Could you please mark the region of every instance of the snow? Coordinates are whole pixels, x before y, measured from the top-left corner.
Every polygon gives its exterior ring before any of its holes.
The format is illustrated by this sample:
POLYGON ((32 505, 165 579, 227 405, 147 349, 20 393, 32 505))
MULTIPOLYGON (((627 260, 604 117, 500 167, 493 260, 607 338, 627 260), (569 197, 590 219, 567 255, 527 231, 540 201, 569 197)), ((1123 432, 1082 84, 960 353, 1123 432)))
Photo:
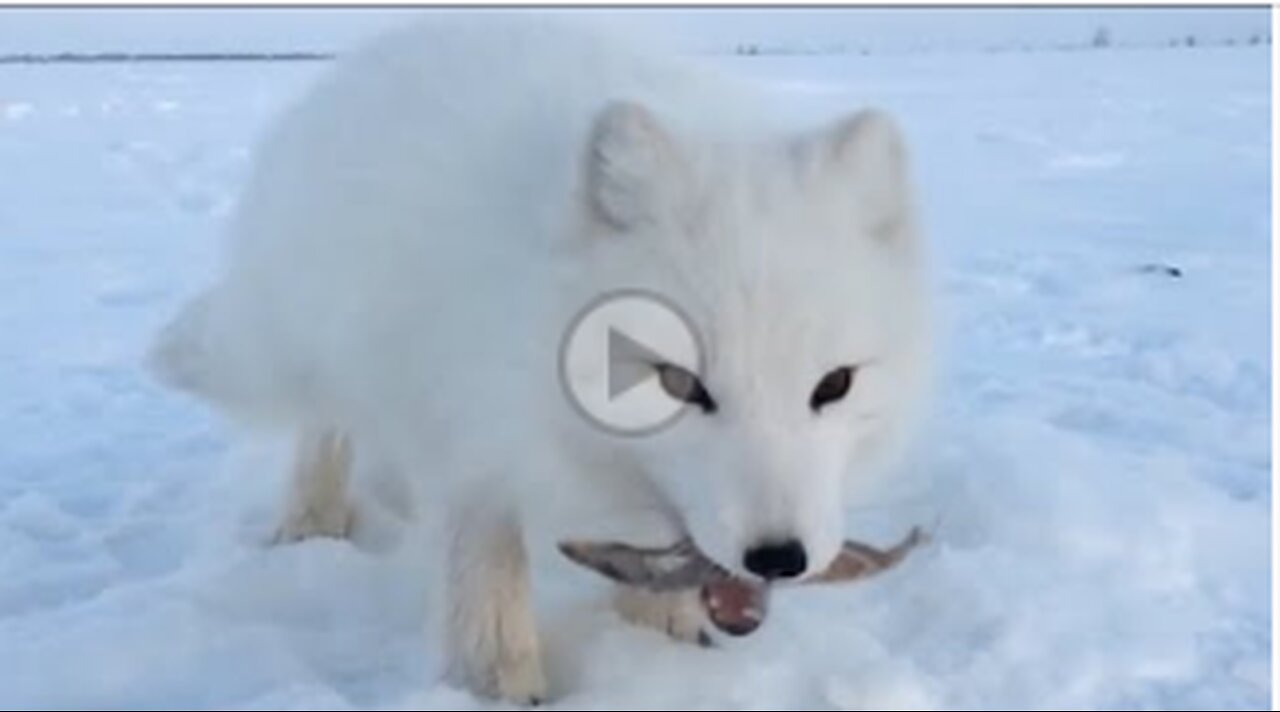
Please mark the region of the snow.
MULTIPOLYGON (((858 585, 782 592, 761 632, 713 651, 681 647, 618 622, 603 606, 601 585, 540 552, 540 603, 557 706, 566 709, 1262 709, 1270 699, 1269 57, 1267 48, 741 58, 719 60, 794 89, 816 116, 874 102, 899 114, 911 139, 935 264, 945 340, 936 412, 897 485, 849 512, 855 530, 887 543, 912 524, 941 521, 936 544, 880 579, 858 585)), ((432 521, 408 533, 377 520, 354 541, 263 547, 277 510, 283 468, 276 443, 233 446, 237 435, 195 403, 159 389, 138 366, 151 332, 214 272, 217 236, 264 123, 325 64, 176 64, 0 67, 0 403, 0 708, 269 709, 489 709, 489 705, 439 682, 432 521)))
MULTIPOLYGON (((1117 46, 1161 46, 1193 35, 1199 44, 1244 43, 1254 36, 1269 37, 1271 12, 1265 7, 1182 6, 1112 7, 1103 6, 947 8, 845 7, 709 7, 610 7, 596 12, 622 18, 628 26, 653 25, 690 48, 722 50, 745 44, 790 48, 842 46, 879 52, 928 49, 951 50, 1091 43, 1103 27, 1117 46)), ((29 52, 98 51, 167 52, 294 51, 298 50, 341 51, 375 33, 417 16, 461 11, 456 8, 388 7, 218 7, 214 6, 74 8, 24 7, 0 7, 0 55, 29 52)), ((578 14, 592 10, 581 7, 558 9, 486 8, 486 13, 523 12, 578 14)))

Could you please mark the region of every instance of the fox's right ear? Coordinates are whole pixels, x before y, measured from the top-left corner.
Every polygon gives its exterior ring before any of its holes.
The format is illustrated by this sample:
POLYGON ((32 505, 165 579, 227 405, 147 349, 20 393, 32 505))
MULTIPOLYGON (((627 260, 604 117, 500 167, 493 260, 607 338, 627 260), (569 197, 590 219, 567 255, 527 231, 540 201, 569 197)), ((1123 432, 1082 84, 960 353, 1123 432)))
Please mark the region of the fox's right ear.
POLYGON ((585 196, 591 215, 606 225, 620 231, 627 231, 647 223, 655 222, 678 209, 688 169, 675 141, 648 109, 636 102, 611 102, 597 115, 588 140, 585 170, 585 196))
POLYGON ((852 199, 870 232, 891 241, 904 232, 905 224, 911 213, 912 191, 905 141, 897 124, 889 115, 879 110, 869 109, 854 114, 822 130, 803 145, 805 161, 821 180, 831 182, 852 199))

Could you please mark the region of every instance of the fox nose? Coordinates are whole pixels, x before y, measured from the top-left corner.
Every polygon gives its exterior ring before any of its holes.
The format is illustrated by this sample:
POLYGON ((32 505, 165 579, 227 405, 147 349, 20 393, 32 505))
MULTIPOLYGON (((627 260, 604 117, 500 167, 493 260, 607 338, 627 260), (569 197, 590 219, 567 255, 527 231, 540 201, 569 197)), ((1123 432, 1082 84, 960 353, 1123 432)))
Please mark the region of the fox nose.
POLYGON ((766 580, 788 579, 797 577, 804 573, 808 564, 806 550, 802 543, 794 538, 785 541, 764 543, 748 550, 745 555, 743 563, 746 570, 766 580))

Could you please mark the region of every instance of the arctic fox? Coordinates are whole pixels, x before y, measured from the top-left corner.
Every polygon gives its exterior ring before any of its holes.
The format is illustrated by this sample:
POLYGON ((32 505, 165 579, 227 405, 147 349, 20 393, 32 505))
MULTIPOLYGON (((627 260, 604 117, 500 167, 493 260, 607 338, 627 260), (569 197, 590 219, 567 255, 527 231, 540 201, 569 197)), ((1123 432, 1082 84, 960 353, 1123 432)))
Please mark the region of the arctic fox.
MULTIPOLYGON (((526 515, 560 492, 605 489, 661 515, 666 537, 687 537, 723 570, 758 581, 799 580, 823 571, 842 544, 845 500, 865 487, 902 444, 928 379, 928 316, 924 262, 903 138, 889 117, 873 109, 808 125, 784 114, 787 100, 687 61, 625 49, 615 37, 539 19, 432 19, 390 34, 343 59, 277 120, 257 149, 255 166, 233 219, 221 276, 162 330, 151 357, 161 378, 243 420, 290 429, 299 445, 281 540, 346 534, 354 519, 347 488, 352 459, 367 451, 390 460, 449 512, 447 658, 459 680, 478 692, 528 704, 547 695, 524 547, 526 515), (670 396, 688 402, 688 413, 664 428, 638 437, 596 427, 570 403, 558 378, 558 353, 566 327, 591 300, 618 289, 643 289, 677 305, 697 331, 705 353, 700 363, 654 363, 670 396)), ((617 601, 626 616, 692 639, 698 635, 700 601, 685 594, 631 591, 617 601)))

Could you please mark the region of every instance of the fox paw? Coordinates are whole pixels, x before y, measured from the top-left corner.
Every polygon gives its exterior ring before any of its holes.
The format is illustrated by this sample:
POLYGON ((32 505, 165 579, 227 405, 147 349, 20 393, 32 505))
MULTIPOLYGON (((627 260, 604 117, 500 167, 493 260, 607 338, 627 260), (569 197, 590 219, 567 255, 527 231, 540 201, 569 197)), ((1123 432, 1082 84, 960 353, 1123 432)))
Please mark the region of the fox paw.
POLYGON ((355 517, 354 508, 346 502, 338 502, 321 508, 313 507, 300 508, 290 512, 276 531, 272 541, 276 545, 295 543, 315 538, 345 539, 350 537, 354 525, 355 517))

